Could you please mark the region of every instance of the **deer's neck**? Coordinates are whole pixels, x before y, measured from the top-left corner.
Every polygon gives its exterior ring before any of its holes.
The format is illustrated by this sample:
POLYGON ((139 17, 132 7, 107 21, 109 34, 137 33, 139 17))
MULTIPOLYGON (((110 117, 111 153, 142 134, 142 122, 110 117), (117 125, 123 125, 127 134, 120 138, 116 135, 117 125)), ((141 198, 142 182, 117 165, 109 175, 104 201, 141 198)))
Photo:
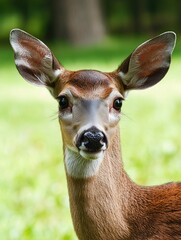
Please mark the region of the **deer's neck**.
POLYGON ((82 163, 81 168, 79 165, 77 172, 74 171, 75 174, 80 174, 81 178, 72 177, 69 174, 72 168, 76 166, 76 160, 80 164, 82 160, 78 158, 76 154, 65 152, 65 161, 66 169, 68 166, 67 176, 71 213, 75 229, 80 239, 121 239, 125 239, 129 231, 127 227, 126 220, 128 212, 128 199, 130 203, 130 193, 133 193, 134 185, 128 177, 123 168, 120 151, 120 147, 119 130, 113 140, 112 144, 105 154, 103 161, 99 161, 91 165, 82 163), (70 165, 69 167, 66 159, 68 153, 68 158, 72 157, 72 166, 70 163, 70 159, 68 160, 70 165), (83 178, 84 173, 90 174, 90 177, 83 178), (96 172, 95 176, 91 176, 92 172, 96 172))

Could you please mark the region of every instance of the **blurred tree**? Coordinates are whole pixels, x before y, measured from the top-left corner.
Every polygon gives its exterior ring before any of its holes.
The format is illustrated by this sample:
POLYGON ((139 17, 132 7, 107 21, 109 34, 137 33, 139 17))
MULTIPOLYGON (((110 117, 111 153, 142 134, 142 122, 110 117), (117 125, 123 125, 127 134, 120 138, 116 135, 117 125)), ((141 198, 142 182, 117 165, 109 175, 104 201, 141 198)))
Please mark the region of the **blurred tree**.
POLYGON ((143 32, 144 27, 144 23, 143 18, 144 20, 145 4, 146 0, 127 0, 127 2, 130 14, 130 17, 132 24, 131 23, 132 27, 131 28, 132 32, 137 33, 143 32))
POLYGON ((181 0, 114 0, 32 0, 28 0, 24 1, 20 0, 0 0, 0 21, 1 25, 0 38, 0 42, 8 42, 9 31, 13 28, 21 28, 42 39, 49 38, 49 40, 60 39, 64 39, 75 44, 83 45, 97 42, 103 39, 107 31, 111 34, 118 34, 116 35, 133 33, 156 34, 163 31, 172 30, 177 32, 177 33, 181 31, 181 16, 180 12, 181 8, 181 0))
POLYGON ((102 10, 100 1, 98 0, 53 0, 52 3, 51 13, 50 30, 51 35, 58 39, 62 39, 62 37, 67 39, 74 44, 78 45, 83 44, 85 45, 95 43, 103 39, 105 35, 105 26, 101 10, 102 10))

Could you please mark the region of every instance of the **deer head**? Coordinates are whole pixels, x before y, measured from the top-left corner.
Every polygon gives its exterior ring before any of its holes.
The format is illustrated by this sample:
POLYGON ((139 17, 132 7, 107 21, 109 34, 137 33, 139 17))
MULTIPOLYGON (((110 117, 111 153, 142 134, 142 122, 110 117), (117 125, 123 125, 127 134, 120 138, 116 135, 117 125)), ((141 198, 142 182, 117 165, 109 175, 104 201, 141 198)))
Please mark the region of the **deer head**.
MULTIPOLYGON (((150 87, 159 82, 165 75, 170 67, 171 55, 175 45, 175 34, 172 32, 166 32, 150 40, 145 42, 136 48, 115 71, 109 72, 103 72, 95 70, 68 71, 58 61, 50 50, 43 42, 23 31, 18 29, 13 29, 10 35, 10 41, 15 53, 15 61, 17 69, 24 79, 31 83, 46 87, 58 102, 59 106, 59 118, 63 139, 65 151, 75 155, 84 162, 93 160, 97 163, 95 168, 97 169, 104 157, 105 152, 111 144, 111 140, 115 135, 120 117, 122 104, 128 91, 135 89, 142 89, 150 87)), ((71 173, 71 169, 70 163, 67 166, 71 173)))

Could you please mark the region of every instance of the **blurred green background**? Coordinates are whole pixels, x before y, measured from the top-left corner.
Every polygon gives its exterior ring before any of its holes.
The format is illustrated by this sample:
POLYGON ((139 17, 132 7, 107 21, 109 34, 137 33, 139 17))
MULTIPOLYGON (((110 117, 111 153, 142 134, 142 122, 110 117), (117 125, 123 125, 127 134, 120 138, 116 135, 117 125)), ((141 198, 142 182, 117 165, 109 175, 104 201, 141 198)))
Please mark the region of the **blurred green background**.
POLYGON ((131 178, 139 184, 151 185, 172 181, 177 181, 181 179, 181 139, 180 135, 181 131, 181 41, 180 37, 181 27, 181 1, 177 0, 154 0, 101 0, 65 0, 30 0, 25 1, 15 0, 0 0, 0 7, 0 142, 0 230, 0 240, 8 240, 72 240, 76 239, 71 222, 67 189, 63 163, 63 159, 61 137, 58 123, 57 104, 52 98, 47 90, 29 85, 19 75, 14 64, 13 53, 9 45, 9 31, 13 28, 21 28, 44 41, 52 50, 56 56, 63 64, 68 69, 74 70, 84 68, 92 68, 104 71, 114 70, 130 53, 137 46, 149 38, 164 31, 171 30, 176 31, 178 38, 170 70, 162 82, 148 90, 131 92, 124 103, 121 124, 122 148, 125 168, 131 178))

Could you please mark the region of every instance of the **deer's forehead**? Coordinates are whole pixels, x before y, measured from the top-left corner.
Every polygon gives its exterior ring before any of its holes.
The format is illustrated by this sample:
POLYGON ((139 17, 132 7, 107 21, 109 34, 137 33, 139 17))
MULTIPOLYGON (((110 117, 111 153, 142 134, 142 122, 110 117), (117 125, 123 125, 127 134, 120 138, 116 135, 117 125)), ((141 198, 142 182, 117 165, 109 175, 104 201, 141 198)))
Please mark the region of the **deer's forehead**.
POLYGON ((84 89, 97 86, 96 87, 100 86, 105 87, 110 87, 108 86, 112 83, 112 79, 107 75, 101 72, 92 70, 84 70, 75 72, 73 74, 72 73, 68 82, 68 83, 76 87, 80 87, 84 89))
POLYGON ((107 74, 98 71, 90 70, 82 70, 84 71, 79 71, 72 73, 67 82, 65 87, 70 89, 72 91, 77 95, 81 97, 82 95, 87 98, 91 98, 96 97, 104 99, 105 98, 110 95, 110 94, 114 88, 116 88, 113 78, 107 74))

